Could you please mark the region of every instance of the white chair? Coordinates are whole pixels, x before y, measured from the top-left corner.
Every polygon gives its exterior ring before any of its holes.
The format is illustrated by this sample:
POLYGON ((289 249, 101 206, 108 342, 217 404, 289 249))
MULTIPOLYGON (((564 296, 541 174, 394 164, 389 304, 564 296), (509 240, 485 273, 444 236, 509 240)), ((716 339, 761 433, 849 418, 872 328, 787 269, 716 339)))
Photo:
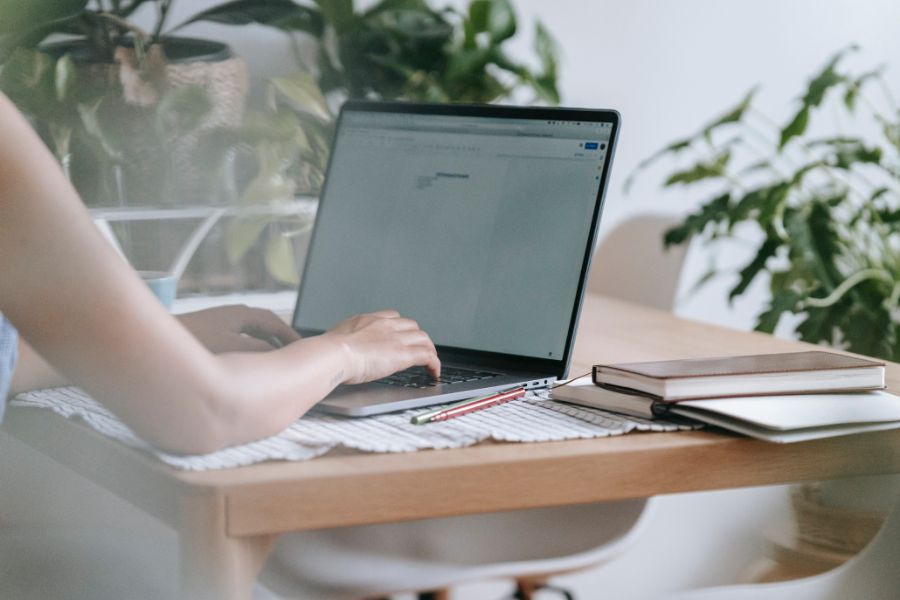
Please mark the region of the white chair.
MULTIPOLYGON (((550 576, 595 567, 622 553, 639 534, 649 512, 647 499, 469 516, 285 535, 278 542, 259 580, 268 590, 284 598, 323 598, 382 597, 396 592, 421 591, 419 598, 439 598, 441 589, 481 580, 508 578, 517 580, 517 597, 524 600, 530 597, 529 589, 542 587, 550 576)), ((649 215, 632 218, 617 226, 600 245, 589 278, 589 291, 672 310, 684 252, 682 247, 663 253, 662 234, 675 220, 663 216, 649 215)), ((524 480, 521 493, 528 494, 528 484, 524 480)))
POLYGON ((900 496, 897 504, 876 537, 859 555, 837 568, 817 576, 784 582, 761 584, 752 584, 702 589, 667 596, 666 600, 893 600, 900 598, 900 496))
POLYGON ((664 248, 663 241, 664 232, 678 222, 671 217, 650 214, 631 218, 616 226, 602 241, 595 256, 588 284, 588 292, 610 296, 671 312, 674 306, 681 272, 688 246, 684 245, 664 248))

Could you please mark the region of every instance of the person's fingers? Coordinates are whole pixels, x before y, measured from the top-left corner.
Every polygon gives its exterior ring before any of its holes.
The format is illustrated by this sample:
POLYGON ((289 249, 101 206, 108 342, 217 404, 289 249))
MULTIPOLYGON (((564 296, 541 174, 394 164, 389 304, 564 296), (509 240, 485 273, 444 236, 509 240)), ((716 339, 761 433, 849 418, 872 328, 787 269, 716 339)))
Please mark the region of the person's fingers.
POLYGON ((419 330, 419 326, 417 322, 411 319, 399 317, 391 319, 388 323, 396 331, 415 331, 419 330))
POLYGON ((274 313, 270 311, 262 309, 248 309, 245 314, 246 319, 241 332, 265 340, 273 340, 278 342, 282 345, 286 345, 291 343, 300 339, 299 334, 274 313))
POLYGON ((247 335, 240 335, 237 337, 241 338, 240 344, 242 345, 243 351, 250 352, 266 352, 271 351, 277 348, 277 346, 266 340, 260 339, 247 335))
POLYGON ((428 346, 434 349, 434 346, 429 336, 422 330, 417 329, 413 330, 403 331, 398 333, 399 339, 405 344, 409 346, 428 346))
POLYGON ((369 316, 381 318, 396 318, 400 316, 400 314, 398 311, 391 309, 385 309, 376 311, 361 316, 369 316))
POLYGON ((267 352, 276 349, 276 346, 269 342, 249 335, 241 334, 233 334, 228 336, 228 347, 220 350, 223 352, 267 352))
POLYGON ((407 355, 409 366, 425 366, 434 378, 440 378, 441 364, 433 345, 408 346, 407 355))

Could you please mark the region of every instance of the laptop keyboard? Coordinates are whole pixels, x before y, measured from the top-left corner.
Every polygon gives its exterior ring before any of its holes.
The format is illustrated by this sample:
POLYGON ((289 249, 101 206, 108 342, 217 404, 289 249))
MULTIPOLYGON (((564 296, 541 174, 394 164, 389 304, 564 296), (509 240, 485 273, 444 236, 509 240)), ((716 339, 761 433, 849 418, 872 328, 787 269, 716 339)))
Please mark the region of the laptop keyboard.
POLYGON ((455 384, 490 379, 501 375, 497 373, 453 367, 442 367, 440 379, 434 379, 425 367, 417 366, 393 374, 374 382, 408 388, 426 388, 433 387, 439 384, 455 384))

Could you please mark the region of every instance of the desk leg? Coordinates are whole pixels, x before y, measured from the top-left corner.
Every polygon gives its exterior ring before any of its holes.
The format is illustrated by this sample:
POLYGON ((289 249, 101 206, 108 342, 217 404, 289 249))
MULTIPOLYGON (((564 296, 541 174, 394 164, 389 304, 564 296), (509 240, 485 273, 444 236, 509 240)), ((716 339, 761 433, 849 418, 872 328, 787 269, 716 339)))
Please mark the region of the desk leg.
POLYGON ((183 600, 250 600, 253 585, 267 558, 277 536, 269 535, 235 538, 226 535, 226 516, 224 499, 214 496, 185 499, 182 506, 179 533, 181 596, 183 600))

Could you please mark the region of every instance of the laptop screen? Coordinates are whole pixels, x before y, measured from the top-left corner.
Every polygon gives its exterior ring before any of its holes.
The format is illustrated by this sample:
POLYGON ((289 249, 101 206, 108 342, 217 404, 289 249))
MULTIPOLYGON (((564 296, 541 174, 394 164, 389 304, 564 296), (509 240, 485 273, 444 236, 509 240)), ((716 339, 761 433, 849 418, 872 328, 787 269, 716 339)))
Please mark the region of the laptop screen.
POLYGON ((294 325, 299 330, 323 331, 351 315, 390 307, 417 321, 439 346, 556 360, 563 358, 596 208, 610 146, 612 123, 484 116, 385 112, 352 109, 342 114, 303 279, 294 325))

